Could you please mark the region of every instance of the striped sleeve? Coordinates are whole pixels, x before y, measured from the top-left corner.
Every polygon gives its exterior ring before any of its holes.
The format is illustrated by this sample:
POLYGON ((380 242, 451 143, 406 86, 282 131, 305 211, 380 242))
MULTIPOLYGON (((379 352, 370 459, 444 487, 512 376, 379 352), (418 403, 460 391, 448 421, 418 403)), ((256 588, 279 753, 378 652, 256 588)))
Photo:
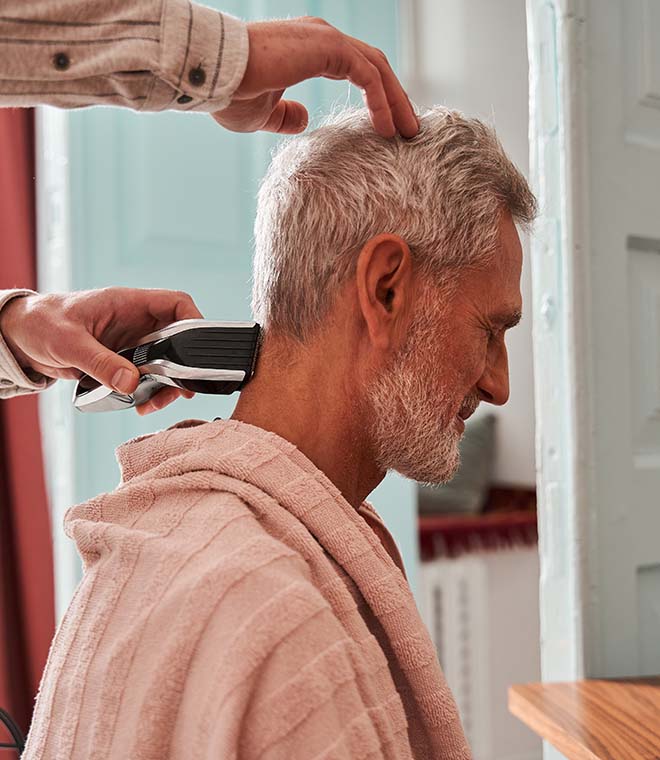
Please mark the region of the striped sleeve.
POLYGON ((23 0, 4 0, 0 6, 0 106, 30 106, 42 104, 71 108, 95 105, 117 105, 141 111, 190 110, 212 112, 227 107, 244 74, 248 55, 248 37, 245 23, 230 15, 186 0, 40 0, 28 3, 23 0))
MULTIPOLYGON (((45 389, 55 381, 34 372, 30 378, 19 365, 10 350, 1 332, 0 333, 0 399, 36 392, 45 389)), ((33 294, 34 290, 16 289, 0 291, 0 311, 12 298, 33 294)))

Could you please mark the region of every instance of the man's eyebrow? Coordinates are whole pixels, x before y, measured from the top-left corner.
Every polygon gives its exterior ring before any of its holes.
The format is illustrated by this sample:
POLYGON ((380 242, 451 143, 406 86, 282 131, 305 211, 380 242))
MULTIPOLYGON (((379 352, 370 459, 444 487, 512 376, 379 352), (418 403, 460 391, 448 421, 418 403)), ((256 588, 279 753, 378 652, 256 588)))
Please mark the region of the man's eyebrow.
POLYGON ((505 329, 509 329, 515 327, 520 321, 522 317, 522 313, 519 309, 514 311, 509 311, 493 315, 490 318, 493 324, 495 324, 505 329))

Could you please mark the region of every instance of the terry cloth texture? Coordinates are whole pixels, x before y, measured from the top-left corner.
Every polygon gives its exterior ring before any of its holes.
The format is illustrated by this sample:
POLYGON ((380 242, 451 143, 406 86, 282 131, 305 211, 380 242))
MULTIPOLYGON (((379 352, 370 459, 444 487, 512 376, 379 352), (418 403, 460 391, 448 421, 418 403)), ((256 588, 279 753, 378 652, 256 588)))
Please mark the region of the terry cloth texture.
POLYGON ((374 508, 365 501, 356 511, 323 473, 291 443, 262 429, 236 421, 190 422, 128 442, 116 450, 123 477, 117 489, 67 511, 64 531, 77 542, 85 573, 54 639, 38 695, 24 760, 40 758, 162 760, 166 758, 231 760, 363 760, 372 759, 467 760, 471 756, 452 697, 402 571, 400 555, 374 508))
POLYGON ((0 4, 0 106, 27 106, 46 104, 67 108, 95 105, 118 105, 141 111, 181 110, 216 111, 226 107, 244 75, 248 57, 248 35, 245 23, 230 15, 186 0, 3 0, 0 4))

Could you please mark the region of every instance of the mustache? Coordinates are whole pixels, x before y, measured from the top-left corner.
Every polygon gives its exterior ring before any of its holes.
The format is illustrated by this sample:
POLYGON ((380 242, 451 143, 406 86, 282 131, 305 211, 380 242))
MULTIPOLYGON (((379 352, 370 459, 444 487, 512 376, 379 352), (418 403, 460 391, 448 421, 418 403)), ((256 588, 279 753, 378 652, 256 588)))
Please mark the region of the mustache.
POLYGON ((480 399, 478 395, 472 394, 464 399, 464 401, 459 411, 459 415, 463 417, 467 417, 472 415, 476 410, 480 404, 480 399))

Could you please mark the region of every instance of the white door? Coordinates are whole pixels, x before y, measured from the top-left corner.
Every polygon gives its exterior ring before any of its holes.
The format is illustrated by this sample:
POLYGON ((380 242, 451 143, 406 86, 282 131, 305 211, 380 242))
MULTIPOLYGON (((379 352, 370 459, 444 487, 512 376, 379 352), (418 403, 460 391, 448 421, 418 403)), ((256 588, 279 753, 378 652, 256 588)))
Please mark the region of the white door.
POLYGON ((543 211, 533 250, 536 386, 540 491, 542 669, 546 680, 566 680, 587 676, 640 676, 660 673, 660 0, 528 0, 533 172, 543 211))

